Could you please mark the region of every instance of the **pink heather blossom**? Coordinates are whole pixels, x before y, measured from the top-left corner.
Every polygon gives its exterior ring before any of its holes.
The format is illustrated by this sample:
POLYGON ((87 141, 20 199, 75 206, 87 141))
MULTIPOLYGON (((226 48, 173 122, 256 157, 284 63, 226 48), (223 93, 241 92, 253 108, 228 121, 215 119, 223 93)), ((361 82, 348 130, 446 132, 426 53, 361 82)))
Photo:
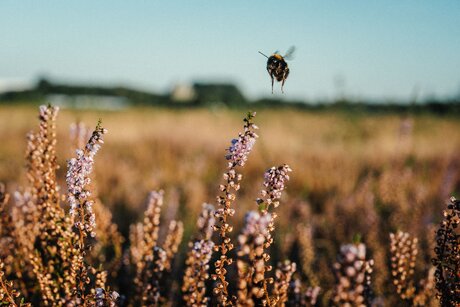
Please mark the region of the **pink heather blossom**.
POLYGON ((95 217, 92 208, 94 202, 90 199, 91 193, 87 186, 91 183, 90 175, 92 171, 94 162, 94 157, 103 142, 103 136, 107 131, 98 124, 87 144, 84 150, 80 149, 76 149, 76 158, 73 158, 68 161, 68 169, 66 179, 68 190, 67 200, 70 207, 70 216, 74 219, 75 227, 79 229, 89 236, 94 237, 95 217))
POLYGON ((199 240, 194 243, 192 251, 192 254, 196 259, 201 261, 201 265, 204 266, 208 264, 211 258, 213 251, 214 244, 213 241, 209 240, 199 240))
POLYGON ((115 291, 109 292, 102 288, 96 288, 95 299, 95 306, 108 306, 112 307, 117 306, 116 302, 120 296, 118 292, 115 291))
POLYGON ((245 244, 250 237, 254 238, 253 240, 257 243, 263 243, 265 240, 265 236, 269 235, 269 225, 271 221, 271 215, 269 214, 262 215, 256 211, 251 211, 246 214, 245 221, 245 225, 243 229, 242 233, 239 237, 240 244, 245 244))
MULTIPOLYGON (((230 161, 230 167, 237 166, 243 166, 247 160, 248 156, 252 149, 258 136, 254 131, 259 128, 248 119, 244 128, 244 133, 239 133, 239 137, 236 139, 232 139, 231 145, 228 149, 228 153, 225 158, 230 161)), ((254 112, 251 117, 256 116, 254 112)))
POLYGON ((278 167, 273 167, 269 169, 265 172, 264 179, 264 184, 263 184, 266 189, 261 191, 263 197, 267 196, 267 202, 270 203, 280 199, 282 192, 285 188, 285 184, 290 178, 288 173, 292 171, 290 167, 286 164, 278 167))
POLYGON ((54 107, 50 106, 42 105, 39 108, 39 117, 44 120, 46 121, 50 120, 54 121, 56 118, 59 111, 59 107, 55 106, 54 107))
POLYGON ((342 256, 345 260, 350 262, 354 259, 357 258, 355 259, 365 260, 366 254, 366 246, 363 244, 357 244, 359 245, 351 244, 345 244, 347 245, 342 245, 340 249, 340 252, 342 256))
POLYGON ((245 136, 241 136, 237 139, 232 139, 231 145, 228 149, 228 153, 226 159, 231 161, 235 163, 236 165, 243 166, 247 160, 248 156, 252 149, 255 143, 255 137, 245 136))

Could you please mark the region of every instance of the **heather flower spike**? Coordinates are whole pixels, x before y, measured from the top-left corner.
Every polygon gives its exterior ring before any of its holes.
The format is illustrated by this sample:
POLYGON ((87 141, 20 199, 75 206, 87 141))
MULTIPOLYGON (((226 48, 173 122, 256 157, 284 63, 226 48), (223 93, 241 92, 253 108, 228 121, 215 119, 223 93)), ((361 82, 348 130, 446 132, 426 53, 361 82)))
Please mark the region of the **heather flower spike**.
POLYGON ((204 203, 201 213, 197 221, 198 232, 195 239, 189 243, 189 251, 185 262, 186 266, 184 273, 182 288, 183 298, 187 306, 207 306, 209 299, 206 295, 206 287, 205 283, 209 277, 209 263, 211 259, 214 247, 214 243, 211 239, 215 222, 214 213, 214 206, 204 203))
POLYGON ((436 255, 431 261, 436 268, 435 275, 436 282, 437 296, 443 306, 455 306, 460 304, 460 236, 459 232, 460 220, 460 201, 452 197, 447 207, 443 212, 443 218, 436 232, 436 246, 434 250, 436 255))
POLYGON ((186 268, 184 274, 182 289, 183 294, 183 298, 187 306, 207 306, 209 299, 206 295, 206 287, 205 283, 209 277, 208 271, 209 267, 209 261, 211 260, 214 244, 211 240, 199 240, 194 242, 188 254, 186 262, 186 268))
POLYGON ((238 302, 243 306, 254 306, 258 302, 262 301, 263 298, 268 296, 266 285, 264 285, 265 278, 266 264, 270 256, 263 250, 266 243, 266 239, 269 234, 269 225, 271 221, 270 214, 261 215, 258 211, 250 211, 245 218, 245 225, 241 233, 238 237, 239 248, 237 253, 238 257, 237 264, 239 280, 238 289, 238 302))
POLYGON ((88 187, 91 181, 90 175, 92 171, 94 162, 94 158, 103 143, 103 135, 108 131, 102 127, 100 119, 95 129, 84 149, 76 149, 76 158, 73 158, 68 161, 68 171, 66 176, 66 180, 68 188, 68 195, 67 199, 70 206, 70 214, 74 222, 74 226, 78 231, 80 235, 80 244, 83 244, 83 239, 89 236, 95 237, 94 229, 95 227, 95 216, 93 210, 93 206, 94 202, 91 198, 91 192, 88 187))
POLYGON ((230 161, 229 163, 229 167, 239 166, 243 166, 247 160, 248 156, 252 149, 255 143, 258 136, 254 131, 259 128, 251 122, 256 113, 251 113, 249 112, 247 116, 244 120, 245 124, 244 129, 244 133, 239 133, 238 138, 231 140, 231 145, 228 149, 228 153, 225 158, 230 161))
POLYGON ((232 140, 226 158, 229 161, 227 171, 223 174, 224 184, 220 185, 221 195, 217 197, 218 208, 215 212, 216 224, 215 222, 214 231, 219 233, 220 243, 214 246, 214 250, 220 253, 219 259, 215 262, 215 274, 212 275, 212 279, 216 281, 213 291, 221 305, 225 306, 230 305, 234 305, 236 301, 236 296, 229 295, 227 287, 229 283, 226 279, 227 267, 233 263, 233 259, 227 257, 227 253, 232 250, 234 246, 228 234, 233 231, 233 226, 230 225, 228 219, 234 215, 235 211, 231 206, 236 197, 235 192, 239 190, 242 177, 237 171, 237 167, 244 166, 253 147, 258 136, 254 131, 258 128, 252 121, 256 113, 249 112, 244 120, 244 128, 243 132, 239 134, 238 138, 232 140))
POLYGON ((372 259, 368 260, 366 258, 366 246, 362 243, 358 244, 347 244, 341 246, 337 261, 334 265, 334 269, 336 276, 336 284, 331 302, 331 306, 357 306, 362 307, 371 305, 372 298, 371 283, 371 274, 373 270, 374 261, 372 259))
POLYGON ((259 265, 259 278, 256 285, 259 289, 263 289, 264 300, 262 300, 262 304, 271 306, 279 303, 282 305, 286 299, 286 294, 287 288, 284 286, 287 278, 290 280, 295 270, 296 265, 293 262, 289 267, 292 273, 281 274, 277 276, 276 283, 279 287, 274 296, 271 298, 267 290, 269 285, 273 283, 273 278, 265 276, 265 273, 272 271, 272 266, 268 264, 270 258, 268 253, 263 252, 268 251, 273 241, 272 233, 275 228, 274 223, 278 213, 272 212, 269 213, 270 207, 277 208, 283 191, 288 180, 290 179, 288 173, 292 171, 288 165, 285 164, 277 167, 272 167, 265 172, 264 177, 263 189, 261 191, 261 198, 257 198, 256 203, 259 208, 260 215, 264 217, 267 221, 266 230, 268 231, 263 232, 264 241, 260 252, 268 256, 262 258, 263 265, 259 265))
POLYGON ((285 189, 285 185, 290 178, 288 173, 293 171, 287 164, 277 167, 273 167, 267 170, 264 175, 264 179, 265 179, 263 184, 265 189, 262 190, 261 193, 262 198, 258 198, 256 201, 259 205, 259 210, 263 213, 267 213, 271 205, 276 209, 279 205, 279 201, 284 190, 285 189))

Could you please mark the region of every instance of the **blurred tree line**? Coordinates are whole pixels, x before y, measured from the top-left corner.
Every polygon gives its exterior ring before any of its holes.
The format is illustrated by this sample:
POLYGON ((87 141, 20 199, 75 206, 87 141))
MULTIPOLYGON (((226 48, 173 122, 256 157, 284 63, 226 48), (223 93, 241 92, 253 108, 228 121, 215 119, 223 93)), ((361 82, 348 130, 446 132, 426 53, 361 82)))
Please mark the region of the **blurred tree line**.
POLYGON ((41 77, 34 87, 24 90, 9 91, 0 93, 0 104, 25 103, 42 103, 48 101, 51 96, 58 95, 71 98, 80 97, 94 97, 94 103, 97 104, 97 97, 104 97, 123 98, 129 105, 138 106, 157 106, 178 108, 205 107, 258 108, 290 108, 314 110, 332 110, 348 112, 368 112, 415 113, 423 112, 441 114, 460 114, 460 94, 455 97, 441 100, 436 98, 432 98, 418 103, 394 102, 353 101, 343 97, 334 101, 312 103, 304 101, 297 101, 275 98, 277 97, 265 98, 251 101, 246 98, 236 85, 228 83, 195 83, 185 90, 180 88, 165 94, 152 93, 121 86, 108 87, 73 85, 55 83, 41 77))

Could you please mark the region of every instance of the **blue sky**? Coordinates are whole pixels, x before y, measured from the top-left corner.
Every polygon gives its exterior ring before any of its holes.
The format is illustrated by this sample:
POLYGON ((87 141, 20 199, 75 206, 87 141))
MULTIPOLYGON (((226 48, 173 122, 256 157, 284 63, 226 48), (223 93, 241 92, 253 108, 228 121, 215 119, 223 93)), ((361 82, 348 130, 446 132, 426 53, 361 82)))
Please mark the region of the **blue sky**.
POLYGON ((294 44, 297 48, 295 59, 290 62, 291 74, 285 86, 285 99, 314 99, 335 97, 342 91, 349 96, 361 98, 377 98, 410 99, 416 92, 421 99, 434 95, 443 97, 460 93, 460 1, 225 1, 24 1, 2 0, 0 4, 0 85, 33 80, 41 74, 53 79, 80 83, 123 84, 155 91, 167 91, 177 82, 206 81, 231 81, 239 85, 246 95, 252 98, 270 95, 270 81, 265 69, 265 60, 257 51, 268 53, 278 50, 284 51, 294 44))

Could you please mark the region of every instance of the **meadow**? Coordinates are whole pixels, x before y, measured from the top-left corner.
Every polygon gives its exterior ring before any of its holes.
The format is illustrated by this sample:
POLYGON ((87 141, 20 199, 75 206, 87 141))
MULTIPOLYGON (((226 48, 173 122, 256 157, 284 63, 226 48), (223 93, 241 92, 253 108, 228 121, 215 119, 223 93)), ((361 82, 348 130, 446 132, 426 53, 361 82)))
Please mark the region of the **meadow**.
POLYGON ((1 106, 0 111, 0 190, 0 282, 0 301, 4 304, 115 306, 202 306, 211 305, 234 306, 391 306, 453 306, 460 303, 459 202, 450 198, 460 192, 460 124, 455 117, 420 114, 380 114, 318 111, 312 112, 289 109, 259 109, 254 117, 241 110, 137 108, 115 111, 90 111, 43 108, 39 120, 37 107, 29 106, 1 106))

